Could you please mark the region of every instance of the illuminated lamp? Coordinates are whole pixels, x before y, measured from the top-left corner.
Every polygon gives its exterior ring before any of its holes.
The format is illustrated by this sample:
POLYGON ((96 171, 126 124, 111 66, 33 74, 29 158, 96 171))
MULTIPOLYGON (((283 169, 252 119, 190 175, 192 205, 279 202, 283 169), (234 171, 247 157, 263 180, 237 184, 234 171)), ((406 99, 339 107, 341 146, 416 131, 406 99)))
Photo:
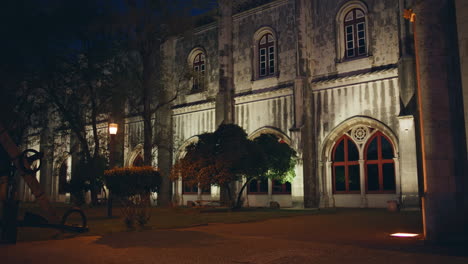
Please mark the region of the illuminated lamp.
POLYGON ((110 123, 109 126, 109 134, 114 135, 118 134, 117 133, 118 128, 118 124, 114 123, 110 123))
POLYGON ((398 232, 400 233, 396 233, 390 234, 390 236, 395 237, 406 238, 410 238, 419 236, 419 234, 411 233, 404 233, 398 232))

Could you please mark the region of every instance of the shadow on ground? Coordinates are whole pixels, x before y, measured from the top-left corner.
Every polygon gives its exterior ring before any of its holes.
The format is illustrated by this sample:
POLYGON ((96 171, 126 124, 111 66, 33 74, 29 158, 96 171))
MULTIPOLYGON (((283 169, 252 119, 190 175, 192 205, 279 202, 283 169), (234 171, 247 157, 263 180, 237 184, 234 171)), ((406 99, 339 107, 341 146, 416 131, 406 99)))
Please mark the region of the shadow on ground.
POLYGON ((102 237, 95 242, 95 243, 109 246, 113 248, 147 247, 150 248, 185 248, 204 247, 208 247, 211 245, 223 243, 224 239, 220 236, 213 234, 203 232, 184 230, 150 230, 152 231, 130 232, 122 232, 109 234, 102 237))

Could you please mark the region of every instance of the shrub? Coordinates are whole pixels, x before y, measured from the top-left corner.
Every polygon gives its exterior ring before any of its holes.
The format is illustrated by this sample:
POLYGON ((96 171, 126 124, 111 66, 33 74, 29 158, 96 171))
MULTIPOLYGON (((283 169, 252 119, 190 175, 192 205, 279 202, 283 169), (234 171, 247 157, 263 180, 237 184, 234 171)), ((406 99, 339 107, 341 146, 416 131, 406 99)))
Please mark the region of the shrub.
POLYGON ((110 190, 113 196, 119 199, 123 206, 123 213, 125 217, 124 221, 128 228, 133 227, 135 221, 141 226, 145 225, 148 221, 150 217, 149 211, 150 203, 150 193, 158 191, 161 181, 160 173, 154 168, 150 166, 143 167, 132 167, 118 168, 105 171, 104 175, 105 183, 110 190))
POLYGON ((82 159, 79 160, 77 165, 75 169, 74 175, 70 181, 68 181, 65 187, 67 192, 71 193, 73 202, 76 206, 80 206, 85 203, 85 192, 91 191, 92 204, 95 205, 97 204, 97 193, 102 189, 103 183, 103 175, 106 165, 107 161, 104 157, 100 156, 95 156, 89 161, 82 159))

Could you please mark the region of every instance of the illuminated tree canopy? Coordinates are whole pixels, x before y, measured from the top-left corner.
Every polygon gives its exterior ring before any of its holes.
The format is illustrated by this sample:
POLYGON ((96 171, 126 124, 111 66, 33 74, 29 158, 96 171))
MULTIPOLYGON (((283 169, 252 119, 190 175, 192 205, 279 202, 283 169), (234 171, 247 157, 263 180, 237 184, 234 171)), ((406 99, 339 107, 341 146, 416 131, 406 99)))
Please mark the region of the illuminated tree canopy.
POLYGON ((245 179, 246 180, 237 194, 237 200, 233 207, 238 208, 242 206, 241 201, 241 194, 250 181, 254 180, 267 179, 278 180, 284 182, 290 180, 294 177, 294 168, 297 156, 295 151, 288 145, 271 134, 264 134, 253 140, 249 140, 244 130, 237 125, 229 124, 227 125, 222 125, 213 133, 205 133, 198 136, 198 142, 192 144, 186 147, 186 155, 178 161, 174 165, 171 175, 172 180, 183 179, 184 183, 191 185, 197 185, 201 188, 209 188, 211 185, 220 186, 227 189, 230 198, 232 198, 230 183, 245 179))

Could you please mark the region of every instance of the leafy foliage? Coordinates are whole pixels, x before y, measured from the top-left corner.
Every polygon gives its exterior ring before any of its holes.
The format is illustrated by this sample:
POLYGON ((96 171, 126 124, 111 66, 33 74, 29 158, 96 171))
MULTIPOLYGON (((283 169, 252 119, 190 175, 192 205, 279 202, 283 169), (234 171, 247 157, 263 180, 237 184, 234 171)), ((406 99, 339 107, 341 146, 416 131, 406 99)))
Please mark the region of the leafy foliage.
POLYGON ((206 133, 198 136, 198 142, 189 145, 186 149, 186 155, 174 164, 171 174, 171 180, 177 180, 180 176, 186 184, 193 185, 198 185, 202 188, 207 188, 211 185, 222 186, 229 189, 229 184, 233 182, 240 181, 245 177, 246 181, 239 192, 236 205, 239 208, 241 194, 249 182, 254 179, 264 179, 268 178, 283 181, 290 181, 294 175, 294 167, 296 163, 296 152, 288 145, 278 140, 277 136, 270 134, 264 134, 252 141, 247 138, 247 135, 243 129, 236 125, 230 124, 226 125, 222 124, 214 133, 206 133))
POLYGON ((263 134, 258 137, 254 139, 254 143, 261 149, 264 160, 263 165, 266 167, 262 168, 265 170, 263 177, 265 177, 274 180, 278 180, 282 182, 291 182, 295 175, 294 168, 296 164, 297 160, 297 155, 295 151, 287 144, 283 141, 279 140, 275 135, 271 134, 263 134))
POLYGON ((93 189, 97 190, 101 190, 103 186, 103 179, 104 171, 106 167, 107 163, 107 159, 101 156, 96 156, 89 161, 82 159, 77 164, 74 176, 66 185, 66 192, 70 192, 74 200, 74 203, 79 206, 85 203, 84 193, 93 189))
POLYGON ((124 216, 124 222, 128 228, 132 228, 136 221, 140 226, 144 226, 150 219, 150 193, 158 191, 161 184, 161 176, 158 170, 150 166, 145 166, 143 167, 132 167, 118 168, 105 171, 104 177, 107 186, 115 197, 119 199, 123 206, 122 209, 124 216))
POLYGON ((161 182, 161 178, 159 172, 154 168, 150 166, 146 166, 142 167, 133 167, 117 168, 104 171, 104 177, 106 185, 112 192, 113 195, 124 198, 136 195, 145 195, 151 192, 156 192, 161 182))

